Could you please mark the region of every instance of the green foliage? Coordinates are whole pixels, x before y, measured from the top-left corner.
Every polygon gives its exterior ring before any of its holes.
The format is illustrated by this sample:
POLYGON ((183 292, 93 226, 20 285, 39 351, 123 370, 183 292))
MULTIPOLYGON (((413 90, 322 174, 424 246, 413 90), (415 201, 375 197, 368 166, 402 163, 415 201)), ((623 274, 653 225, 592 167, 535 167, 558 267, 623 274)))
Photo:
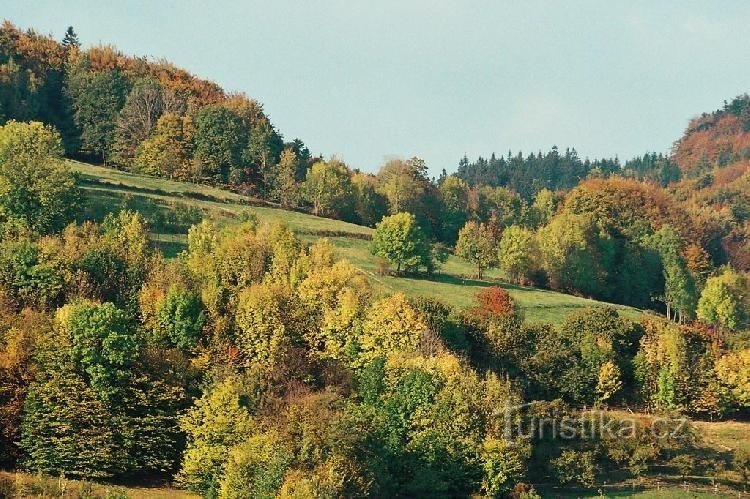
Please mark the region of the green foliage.
POLYGON ((44 314, 27 309, 16 315, 0 308, 0 465, 9 469, 14 466, 21 455, 18 445, 20 438, 20 427, 24 401, 29 386, 36 376, 36 356, 38 345, 51 335, 52 325, 48 317, 44 314))
POLYGON ((388 200, 389 209, 391 214, 403 212, 409 212, 421 216, 424 207, 422 203, 427 185, 427 169, 424 161, 419 158, 415 157, 407 160, 396 159, 388 161, 381 169, 378 174, 378 189, 388 200))
POLYGON ((97 392, 71 370, 57 366, 30 387, 25 403, 20 444, 26 455, 24 467, 29 470, 54 475, 64 474, 69 476, 90 477, 110 476, 125 471, 127 457, 118 446, 118 436, 123 422, 114 416, 97 392))
POLYGON ((6 292, 7 299, 11 300, 19 307, 31 306, 43 308, 57 304, 66 284, 66 278, 63 267, 50 253, 49 249, 25 239, 15 240, 8 238, 0 242, 0 288, 6 292))
POLYGON ((219 490, 219 482, 223 473, 223 466, 229 456, 230 449, 247 438, 252 428, 252 422, 248 409, 243 404, 245 393, 242 380, 237 377, 228 377, 203 395, 186 414, 181 421, 181 426, 187 436, 187 447, 183 456, 182 466, 178 478, 179 482, 187 488, 208 497, 216 497, 219 490))
POLYGON ((557 211, 558 200, 555 195, 551 190, 544 188, 537 192, 534 198, 533 204, 531 206, 531 216, 534 226, 544 226, 553 218, 557 211))
POLYGON ((586 451, 564 450, 560 456, 552 461, 551 465, 557 479, 564 484, 577 483, 591 488, 595 483, 597 472, 596 460, 592 452, 586 451))
POLYGON ((477 268, 477 277, 481 280, 484 270, 495 265, 497 261, 497 253, 495 249, 493 234, 489 228, 483 224, 470 221, 459 231, 455 251, 456 255, 467 260, 477 268))
POLYGON ((462 180, 452 175, 445 178, 440 185, 440 191, 443 204, 443 239, 448 243, 452 243, 457 240, 459 231, 467 221, 469 214, 469 189, 467 184, 462 180))
POLYGON ((75 186, 75 177, 61 160, 62 148, 60 135, 53 129, 38 122, 22 123, 12 121, 0 127, 0 221, 11 219, 20 219, 32 229, 43 233, 61 229, 72 217, 78 207, 78 192, 75 186))
POLYGON ((409 213, 397 213, 397 214, 385 217, 376 225, 376 230, 373 238, 371 250, 372 254, 386 259, 396 265, 398 274, 403 270, 410 271, 415 271, 421 268, 430 266, 430 249, 423 232, 418 224, 415 216, 409 213))
POLYGON ((156 318, 160 334, 165 335, 172 344, 182 349, 192 349, 200 339, 205 319, 199 299, 195 294, 173 285, 168 291, 156 314, 156 318))
POLYGON ((565 369, 569 374, 567 378, 578 382, 569 386, 569 396, 574 400, 592 404, 605 394, 611 397, 619 390, 625 380, 629 380, 632 375, 630 360, 635 354, 642 330, 639 326, 626 319, 620 317, 616 310, 609 308, 584 310, 570 315, 560 327, 560 335, 567 339, 579 360, 565 369), (621 379, 624 373, 625 379, 621 379))
POLYGON ((319 161, 315 163, 308 169, 306 179, 302 188, 304 199, 312 205, 312 211, 315 215, 346 219, 351 212, 354 204, 353 189, 350 174, 345 164, 333 157, 330 161, 319 161))
POLYGON ((288 443, 279 438, 276 434, 270 432, 265 434, 255 435, 231 450, 226 466, 226 470, 221 481, 220 497, 229 499, 274 498, 282 485, 286 474, 295 457, 288 443))
POLYGON ((553 288, 573 290, 577 290, 589 294, 595 294, 601 291, 602 270, 599 259, 599 240, 592 220, 582 215, 557 215, 550 224, 540 230, 538 238, 543 265, 553 288))
POLYGON ((266 178, 266 183, 272 192, 272 198, 278 200, 283 207, 294 207, 298 206, 301 200, 300 186, 296 183, 296 174, 299 161, 294 151, 290 148, 286 148, 281 154, 276 173, 273 179, 266 178))
POLYGON ((696 295, 695 282, 681 253, 682 243, 680 236, 674 229, 665 226, 647 239, 647 244, 655 248, 661 257, 665 281, 665 289, 664 298, 667 308, 667 315, 670 319, 670 309, 674 308, 681 322, 683 317, 691 317, 696 304, 696 295))
POLYGON ((483 465, 484 476, 481 489, 490 497, 500 497, 509 492, 515 484, 521 482, 525 475, 526 459, 523 447, 511 445, 506 440, 489 439, 484 442, 481 457, 483 465))
POLYGON ((370 227, 374 227, 388 212, 387 200, 377 189, 377 178, 371 175, 360 173, 355 173, 352 177, 352 184, 354 191, 355 213, 356 211, 358 223, 370 227))
POLYGON ((98 304, 80 302, 63 307, 58 313, 58 321, 61 329, 71 340, 71 360, 88 379, 91 387, 103 400, 111 400, 118 395, 130 379, 132 366, 137 359, 138 345, 134 331, 123 313, 110 303, 98 304))
POLYGON ((498 255, 499 267, 506 275, 511 280, 522 284, 530 282, 533 274, 538 264, 539 254, 535 234, 530 230, 514 225, 509 227, 504 231, 498 247, 498 255))
POLYGON ((645 331, 638 354, 634 360, 640 395, 644 402, 655 408, 663 411, 680 410, 687 412, 724 412, 724 402, 715 394, 710 397, 713 401, 706 400, 707 392, 715 382, 713 374, 713 361, 708 339, 696 331, 653 318, 644 322, 645 331))
POLYGON ((731 330, 737 330, 747 325, 750 318, 748 303, 750 294, 750 287, 747 277, 730 269, 726 269, 718 276, 709 278, 701 294, 697 310, 697 315, 700 320, 709 324, 721 326, 731 330))
POLYGON ((226 182, 229 178, 230 170, 241 167, 241 154, 246 144, 247 132, 240 117, 222 105, 212 105, 201 108, 195 115, 195 127, 194 150, 196 166, 201 176, 217 182, 226 182))
POLYGON ((76 68, 70 75, 67 87, 67 91, 72 104, 74 121, 80 132, 80 144, 82 150, 95 155, 106 164, 113 149, 118 114, 124 105, 130 86, 119 70, 88 71, 86 67, 76 68))

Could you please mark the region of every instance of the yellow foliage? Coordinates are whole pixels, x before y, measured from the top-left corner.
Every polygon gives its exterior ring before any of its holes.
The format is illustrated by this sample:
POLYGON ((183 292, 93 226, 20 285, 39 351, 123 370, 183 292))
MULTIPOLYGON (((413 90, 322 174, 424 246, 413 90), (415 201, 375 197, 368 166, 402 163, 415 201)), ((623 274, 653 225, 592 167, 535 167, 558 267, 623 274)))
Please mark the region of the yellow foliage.
POLYGON ((362 350, 361 360, 365 362, 384 355, 388 356, 397 352, 404 352, 415 351, 418 347, 421 338, 429 329, 424 319, 408 302, 403 294, 399 293, 375 302, 369 307, 364 321, 362 334, 360 342, 362 350))
POLYGON ((718 379, 729 388, 733 398, 742 407, 746 407, 750 406, 750 349, 745 349, 738 352, 729 353, 723 356, 716 361, 715 369, 718 379))
POLYGON ((236 343, 247 363, 259 362, 265 364, 272 364, 276 362, 287 346, 297 343, 303 334, 306 316, 291 288, 281 284, 264 283, 255 285, 241 292, 239 297, 236 318, 237 331, 236 336, 236 343))

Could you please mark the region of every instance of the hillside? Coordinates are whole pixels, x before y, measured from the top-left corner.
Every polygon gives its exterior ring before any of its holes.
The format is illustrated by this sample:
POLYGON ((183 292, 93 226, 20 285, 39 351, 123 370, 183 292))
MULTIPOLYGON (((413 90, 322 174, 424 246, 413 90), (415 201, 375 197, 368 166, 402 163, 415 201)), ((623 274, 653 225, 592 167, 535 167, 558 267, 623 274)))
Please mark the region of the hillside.
POLYGON ((460 159, 457 172, 431 176, 430 168, 447 162, 416 156, 389 156, 370 173, 336 155, 326 158, 278 131, 260 103, 160 60, 124 54, 112 46, 82 47, 72 26, 61 40, 5 22, 0 27, 0 497, 188 497, 225 498, 452 497, 527 499, 546 497, 699 497, 744 495, 750 485, 750 102, 747 94, 693 120, 668 155, 651 153, 628 160, 583 158, 571 147, 522 152, 460 159))
MULTIPOLYGON (((607 305, 605 303, 552 291, 520 286, 505 282, 498 271, 492 269, 484 280, 469 278, 475 271, 468 263, 451 255, 436 276, 429 278, 378 276, 376 259, 370 253, 368 240, 374 230, 359 225, 268 206, 251 205, 247 197, 215 187, 174 181, 126 172, 69 160, 72 169, 80 173, 80 182, 88 200, 86 209, 78 219, 100 220, 108 213, 128 207, 141 211, 150 221, 154 231, 152 238, 168 256, 182 250, 186 236, 186 227, 171 225, 163 221, 186 207, 198 208, 202 214, 224 225, 245 211, 255 214, 261 222, 284 222, 305 240, 312 241, 320 237, 328 237, 338 249, 340 256, 349 260, 365 271, 376 288, 384 292, 403 292, 410 296, 423 296, 436 299, 453 306, 463 308, 471 305, 478 290, 486 286, 499 284, 510 292, 530 321, 559 323, 569 312, 586 307, 607 305)), ((642 313, 638 310, 630 307, 615 305, 626 317, 637 319, 642 313)))

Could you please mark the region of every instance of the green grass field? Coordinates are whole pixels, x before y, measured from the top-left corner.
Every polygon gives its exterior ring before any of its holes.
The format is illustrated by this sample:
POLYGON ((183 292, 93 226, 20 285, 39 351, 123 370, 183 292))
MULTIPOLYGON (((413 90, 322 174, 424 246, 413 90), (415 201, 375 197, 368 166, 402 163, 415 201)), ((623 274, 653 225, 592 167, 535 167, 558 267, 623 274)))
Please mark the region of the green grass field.
MULTIPOLYGON (((174 220, 190 209, 221 224, 231 222, 232 218, 245 211, 252 212, 263 222, 284 222, 303 239, 310 242, 322 236, 329 237, 338 250, 341 257, 350 260, 368 274, 376 290, 387 292, 402 292, 411 296, 426 296, 460 308, 471 306, 476 293, 482 288, 491 285, 499 285, 507 289, 522 309, 528 321, 558 323, 570 312, 586 307, 606 305, 601 302, 551 291, 517 286, 503 282, 501 273, 492 269, 482 281, 470 278, 474 273, 473 266, 452 255, 435 276, 426 278, 378 276, 375 258, 370 254, 368 238, 374 229, 345 222, 267 206, 260 206, 242 195, 214 187, 173 181, 125 172, 78 162, 70 161, 71 168, 78 172, 88 202, 78 220, 101 220, 107 213, 126 208, 138 210, 149 220, 154 230, 153 239, 167 256, 173 256, 183 249, 189 220, 174 220)), ((617 305, 625 317, 636 319, 642 314, 637 309, 617 305)))

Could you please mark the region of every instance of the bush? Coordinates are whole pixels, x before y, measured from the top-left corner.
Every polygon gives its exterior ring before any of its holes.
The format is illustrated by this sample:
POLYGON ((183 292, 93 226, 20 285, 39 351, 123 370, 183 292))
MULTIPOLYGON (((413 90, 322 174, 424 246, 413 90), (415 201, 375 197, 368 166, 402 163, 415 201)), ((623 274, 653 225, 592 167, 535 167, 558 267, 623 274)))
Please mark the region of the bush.
POLYGON ((560 456, 551 462, 553 471, 558 481, 562 484, 578 483, 587 487, 592 487, 596 481, 597 469, 597 465, 593 451, 586 451, 564 450, 560 456))

